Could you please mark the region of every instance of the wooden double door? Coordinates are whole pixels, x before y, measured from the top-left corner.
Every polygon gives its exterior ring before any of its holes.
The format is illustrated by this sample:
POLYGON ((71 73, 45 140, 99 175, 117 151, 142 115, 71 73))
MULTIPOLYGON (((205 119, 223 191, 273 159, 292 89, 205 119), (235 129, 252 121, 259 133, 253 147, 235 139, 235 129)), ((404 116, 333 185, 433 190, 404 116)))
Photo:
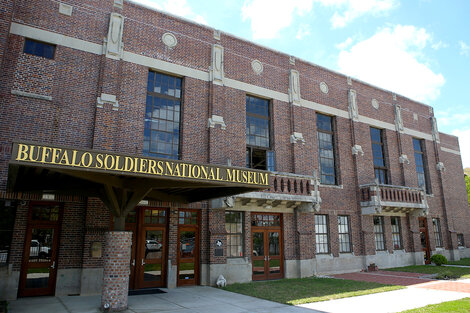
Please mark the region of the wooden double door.
POLYGON ((252 280, 261 280, 278 279, 284 277, 283 256, 282 234, 281 223, 281 214, 276 214, 252 213, 251 219, 252 227, 251 238, 252 236, 252 280))
POLYGON ((168 248, 167 241, 168 210, 164 208, 157 208, 139 207, 128 215, 126 222, 126 230, 133 232, 133 241, 131 255, 130 275, 129 288, 136 289, 162 287, 166 287, 167 263, 167 252, 168 248))
MULTIPOLYGON (((57 270, 57 261, 62 209, 60 203, 50 203, 39 202, 30 204, 27 226, 19 284, 18 296, 39 296, 54 295, 56 282, 57 270)), ((64 250, 68 247, 62 247, 64 250)))

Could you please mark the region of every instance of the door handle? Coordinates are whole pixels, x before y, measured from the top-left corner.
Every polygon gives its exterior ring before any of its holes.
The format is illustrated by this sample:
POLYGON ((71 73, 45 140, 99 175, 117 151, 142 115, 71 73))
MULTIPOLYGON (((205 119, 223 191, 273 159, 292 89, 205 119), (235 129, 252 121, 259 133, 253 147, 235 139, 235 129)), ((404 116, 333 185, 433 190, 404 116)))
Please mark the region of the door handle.
POLYGON ((266 262, 268 260, 268 256, 265 256, 264 259, 266 262))
POLYGON ((55 269, 55 261, 53 261, 52 266, 51 264, 50 268, 55 269))
POLYGON ((270 259, 270 257, 268 255, 267 258, 268 262, 270 259))
POLYGON ((132 266, 135 266, 135 259, 133 259, 132 262, 132 266))
POLYGON ((144 258, 143 260, 142 258, 141 263, 142 266, 146 264, 144 261, 144 258))

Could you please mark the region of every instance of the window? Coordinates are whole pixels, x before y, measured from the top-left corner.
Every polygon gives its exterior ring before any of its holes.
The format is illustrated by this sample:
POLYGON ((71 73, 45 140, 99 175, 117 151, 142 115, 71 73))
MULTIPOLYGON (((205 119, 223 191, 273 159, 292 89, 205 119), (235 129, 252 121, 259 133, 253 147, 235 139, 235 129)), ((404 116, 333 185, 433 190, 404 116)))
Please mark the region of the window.
POLYGON ((246 164, 248 168, 274 171, 274 153, 271 149, 270 134, 270 119, 269 100, 258 98, 250 96, 246 96, 246 142, 247 146, 246 153, 246 164))
POLYGON ((227 235, 227 257, 243 257, 243 212, 227 211, 225 213, 225 224, 227 235))
POLYGON ((457 234, 458 247, 465 247, 464 239, 464 235, 462 234, 457 234))
POLYGON ((198 223, 198 215, 196 211, 179 211, 178 223, 181 225, 197 225, 198 223))
POLYGON ((252 218, 251 225, 254 226, 263 227, 280 226, 280 215, 278 214, 252 214, 252 218))
POLYGON ((151 71, 149 70, 146 106, 143 153, 144 155, 172 159, 179 159, 180 122, 181 100, 182 79, 151 71))
POLYGON ((402 241, 401 236, 401 230, 400 217, 391 217, 392 237, 393 246, 395 250, 398 250, 403 249, 402 241))
POLYGON ((23 52, 29 54, 42 57, 49 59, 53 59, 54 58, 55 50, 55 45, 54 45, 29 39, 26 38, 25 40, 23 52))
POLYGON ((388 169, 386 165, 385 148, 383 137, 383 130, 371 127, 370 129, 372 146, 373 158, 375 177, 380 184, 389 184, 388 173, 388 169))
POLYGON ((315 215, 315 229, 316 249, 316 253, 319 254, 325 254, 329 253, 329 246, 328 223, 328 219, 327 215, 315 215))
POLYGON ((5 265, 8 261, 14 226, 16 211, 16 207, 15 202, 8 200, 0 200, 0 254, 0 266, 5 265))
POLYGON ((429 195, 430 191, 430 187, 427 168, 426 169, 426 164, 424 144, 424 140, 413 138, 413 144, 415 160, 416 168, 418 179, 418 186, 424 189, 429 195))
POLYGON ((347 253, 352 251, 351 249, 350 230, 349 232, 350 227, 349 222, 349 216, 338 216, 338 223, 339 245, 339 252, 342 253, 347 253))
POLYGON ((384 228, 383 226, 384 224, 384 218, 381 216, 375 216, 373 217, 374 225, 375 245, 377 251, 385 250, 384 228))
POLYGON ((334 143, 333 122, 333 117, 321 114, 317 114, 317 133, 318 147, 319 161, 321 181, 322 184, 334 185, 337 183, 336 176, 335 153, 334 143))
MULTIPOLYGON (((144 214, 144 223, 147 224, 161 224, 165 225, 167 220, 166 215, 166 210, 162 209, 145 209, 144 214)), ((185 212, 188 213, 190 212, 185 212)))
POLYGON ((443 247, 442 237, 441 234, 441 229, 440 222, 439 218, 433 218, 432 221, 436 247, 443 247))

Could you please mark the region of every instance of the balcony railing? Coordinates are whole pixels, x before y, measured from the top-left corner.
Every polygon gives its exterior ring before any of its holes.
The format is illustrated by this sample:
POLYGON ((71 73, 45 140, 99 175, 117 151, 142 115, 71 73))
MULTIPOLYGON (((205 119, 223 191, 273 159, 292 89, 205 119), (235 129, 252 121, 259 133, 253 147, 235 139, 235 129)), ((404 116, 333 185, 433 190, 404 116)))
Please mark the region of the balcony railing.
POLYGON ((297 195, 301 195, 310 196, 313 190, 314 178, 312 177, 303 176, 291 174, 272 174, 272 179, 270 188, 263 192, 297 195))
POLYGON ((368 184, 360 186, 360 199, 363 214, 378 214, 382 212, 401 213, 410 213, 414 211, 421 213, 427 214, 428 206, 425 192, 421 189, 402 186, 398 186, 378 184, 368 184))
POLYGON ((319 210, 321 202, 320 193, 318 189, 319 184, 315 177, 286 173, 272 173, 271 183, 270 188, 260 192, 252 192, 239 195, 234 198, 241 206, 251 206, 262 207, 266 209, 277 207, 283 207, 287 209, 297 209, 307 211, 319 210))

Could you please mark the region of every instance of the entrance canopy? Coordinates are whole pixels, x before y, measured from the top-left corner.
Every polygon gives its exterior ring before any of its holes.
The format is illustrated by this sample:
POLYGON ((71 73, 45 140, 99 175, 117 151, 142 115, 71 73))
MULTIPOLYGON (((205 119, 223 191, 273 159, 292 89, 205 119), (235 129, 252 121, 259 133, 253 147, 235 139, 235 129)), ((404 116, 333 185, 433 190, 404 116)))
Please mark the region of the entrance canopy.
POLYGON ((12 150, 12 154, 9 167, 7 190, 17 192, 36 192, 93 196, 99 197, 112 211, 115 217, 124 216, 142 199, 146 199, 186 203, 233 195, 253 191, 257 191, 269 188, 270 176, 268 172, 242 168, 203 164, 149 157, 128 155, 92 150, 87 150, 34 143, 14 142, 12 150))

